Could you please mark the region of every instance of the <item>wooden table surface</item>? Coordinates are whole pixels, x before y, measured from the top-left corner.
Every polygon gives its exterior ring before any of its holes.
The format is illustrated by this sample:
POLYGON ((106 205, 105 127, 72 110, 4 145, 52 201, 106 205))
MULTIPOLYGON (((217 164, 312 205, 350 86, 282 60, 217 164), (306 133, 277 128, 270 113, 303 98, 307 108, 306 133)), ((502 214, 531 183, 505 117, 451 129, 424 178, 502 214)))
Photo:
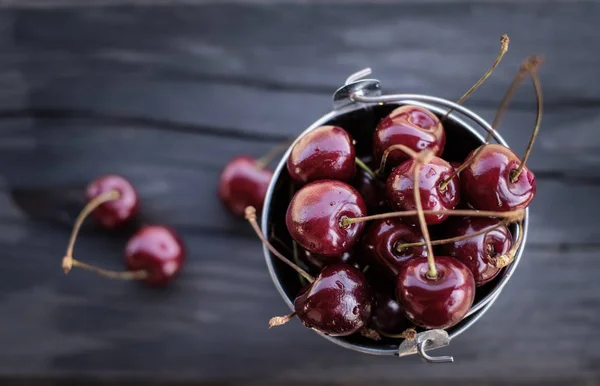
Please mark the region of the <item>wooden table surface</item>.
MULTIPOLYGON (((464 1, 338 4, 245 2, 217 4, 130 1, 112 2, 41 1, 7 2, 0 9, 0 178, 0 381, 1 385, 108 384, 165 384, 432 385, 600 385, 600 205, 600 36, 598 32, 599 2, 464 1), (215 197, 218 172, 231 157, 243 153, 259 156, 282 140, 299 132, 331 108, 331 95, 350 73, 370 65, 386 92, 424 93, 456 100, 492 64, 502 32, 512 37, 509 53, 491 79, 465 104, 490 121, 519 63, 530 53, 542 53, 547 60, 541 72, 545 99, 545 116, 529 166, 537 173, 538 193, 532 205, 529 241, 520 267, 492 309, 473 328, 440 352, 455 356, 454 365, 427 365, 416 358, 368 357, 336 346, 294 322, 268 331, 268 318, 288 311, 267 274, 260 246, 247 224, 226 214, 215 197), (183 275, 167 290, 151 290, 137 283, 106 280, 78 270, 65 278, 59 265, 73 221, 82 204, 81 190, 94 176, 110 172, 125 174, 138 186, 143 204, 143 222, 168 223, 180 231, 191 253, 183 275)), ((76 247, 76 255, 92 263, 118 269, 127 235, 110 235, 87 225, 76 247)), ((535 119, 535 99, 529 82, 520 90, 500 129, 511 146, 521 155, 535 119)))

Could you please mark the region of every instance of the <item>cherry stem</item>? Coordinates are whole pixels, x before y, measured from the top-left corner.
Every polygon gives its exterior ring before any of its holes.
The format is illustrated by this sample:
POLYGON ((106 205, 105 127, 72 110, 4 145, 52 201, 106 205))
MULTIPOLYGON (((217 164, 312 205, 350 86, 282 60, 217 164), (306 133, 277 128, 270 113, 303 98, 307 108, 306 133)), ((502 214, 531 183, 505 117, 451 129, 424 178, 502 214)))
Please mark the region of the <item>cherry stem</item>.
POLYGON ((360 331, 360 335, 368 339, 374 340, 377 341, 381 340, 381 335, 375 330, 367 327, 363 327, 360 331))
MULTIPOLYGON (((292 241, 293 250, 293 254, 294 262, 296 265, 300 266, 300 262, 299 255, 298 246, 296 242, 294 241, 292 241)), ((302 274, 299 274, 299 279, 302 285, 304 285, 306 284, 306 280, 302 274)))
POLYGON ((389 147, 385 150, 382 156, 379 169, 378 171, 380 175, 384 175, 387 160, 389 153, 395 150, 400 150, 414 159, 418 158, 418 153, 406 146, 401 144, 397 144, 389 147))
POLYGON ((381 335, 389 338, 398 339, 405 339, 411 341, 415 339, 417 334, 416 330, 412 328, 409 328, 399 334, 388 334, 381 332, 380 333, 381 335))
MULTIPOLYGON (((431 241, 431 245, 441 245, 449 243, 461 241, 487 233, 493 230, 502 226, 505 226, 511 222, 509 218, 505 218, 496 224, 493 225, 480 230, 476 232, 464 235, 451 238, 444 239, 431 241)), ((414 243, 407 243, 399 244, 396 248, 397 252, 402 252, 405 248, 424 246, 426 242, 416 242, 414 243)))
POLYGON ((501 255, 493 258, 494 266, 497 268, 502 268, 510 264, 514 261, 514 257, 516 254, 522 243, 523 237, 523 226, 521 221, 517 223, 517 225, 519 234, 517 240, 512 246, 507 253, 501 255))
POLYGON ((97 273, 102 276, 119 279, 144 279, 148 277, 148 273, 144 270, 120 272, 107 270, 103 269, 75 260, 73 256, 74 245, 81 227, 86 218, 98 207, 107 202, 116 200, 120 198, 120 192, 116 190, 112 190, 101 194, 89 201, 79 214, 75 222, 69 241, 65 255, 62 260, 62 267, 65 274, 68 274, 74 266, 97 273))
POLYGON ((529 72, 535 91, 537 103, 537 114, 534 129, 531 136, 524 155, 519 166, 511 175, 511 180, 513 183, 517 181, 530 156, 535 140, 538 134, 541 122, 543 107, 543 100, 541 87, 535 64, 527 66, 527 71, 529 72))
POLYGON ((255 162, 256 166, 261 169, 265 168, 274 158, 288 147, 289 147, 291 142, 290 140, 286 140, 286 141, 281 143, 273 148, 257 160, 255 162))
MULTIPOLYGON (((422 234, 425 240, 427 251, 427 257, 429 269, 426 275, 428 278, 433 279, 437 278, 437 272, 433 250, 428 229, 423 210, 419 188, 419 175, 425 161, 418 158, 414 158, 416 163, 413 172, 413 185, 414 198, 419 222, 422 234)), ((424 152, 423 158, 429 156, 429 160, 433 156, 433 152, 427 152, 427 154, 425 149, 424 152)))
POLYGON ((481 146, 467 159, 449 176, 440 184, 440 190, 444 191, 451 180, 470 165, 483 150, 485 144, 488 144, 491 140, 493 135, 497 133, 496 129, 514 94, 524 79, 527 72, 528 68, 535 69, 541 64, 541 58, 537 56, 531 56, 521 65, 520 69, 505 94, 501 102, 501 104, 491 125, 492 130, 488 132, 484 145, 481 146))
POLYGON ((269 328, 280 326, 287 323, 288 322, 296 316, 296 312, 293 312, 289 314, 284 316, 280 316, 272 317, 269 321, 268 326, 269 324, 269 328))
MULTIPOLYGON (((500 51, 490 69, 455 103, 459 105, 465 101, 472 93, 484 83, 494 70, 499 64, 501 60, 508 50, 510 39, 506 34, 503 34, 500 39, 500 51)), ((444 116, 442 120, 446 119, 454 110, 452 107, 444 116)))
POLYGON ((375 173, 359 158, 357 156, 355 159, 356 164, 367 173, 374 179, 376 179, 377 178, 375 173))
POLYGON ((314 277, 309 274, 285 257, 275 249, 265 237, 262 233, 260 229, 256 220, 256 210, 253 206, 248 206, 245 210, 245 217, 251 225, 255 232, 258 237, 269 250, 277 257, 283 262, 289 266, 305 278, 310 283, 314 282, 314 277))
MULTIPOLYGON (((424 215, 437 215, 462 216, 485 217, 489 217, 509 219, 512 222, 520 220, 524 217, 524 209, 500 212, 492 211, 469 210, 465 209, 454 209, 452 210, 424 210, 422 211, 424 215)), ((391 218, 402 217, 411 217, 419 214, 417 210, 411 210, 409 211, 405 211, 391 212, 368 216, 353 218, 345 218, 341 220, 341 224, 344 228, 354 223, 391 218)))

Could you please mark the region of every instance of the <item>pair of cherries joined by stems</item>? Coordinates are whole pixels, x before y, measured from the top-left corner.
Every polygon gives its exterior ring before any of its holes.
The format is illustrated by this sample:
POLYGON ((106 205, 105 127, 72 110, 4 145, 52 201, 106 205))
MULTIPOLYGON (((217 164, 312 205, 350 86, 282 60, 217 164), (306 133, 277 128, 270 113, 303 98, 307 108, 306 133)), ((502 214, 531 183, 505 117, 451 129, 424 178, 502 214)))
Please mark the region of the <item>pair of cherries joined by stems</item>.
POLYGON ((472 305, 477 287, 490 282, 506 265, 510 264, 522 242, 522 230, 514 243, 507 225, 517 221, 520 228, 524 210, 535 196, 535 177, 526 165, 541 119, 541 92, 536 72, 540 58, 532 57, 523 66, 506 94, 493 124, 494 128, 518 84, 528 72, 533 81, 538 101, 538 113, 533 134, 522 160, 504 146, 486 143, 470 153, 462 163, 453 165, 441 158, 446 140, 441 118, 418 106, 401 106, 380 122, 375 131, 373 155, 381 164, 377 172, 366 172, 364 163, 352 162, 355 157, 352 138, 340 127, 324 126, 312 131, 296 142, 287 161, 288 173, 297 184, 304 184, 291 199, 286 215, 286 225, 291 238, 308 254, 321 262, 319 275, 313 277, 280 254, 259 231, 254 207, 246 208, 246 216, 259 236, 273 254, 300 273, 308 283, 295 298, 293 314, 271 319, 270 326, 281 325, 296 315, 306 326, 328 335, 344 337, 373 326, 380 334, 395 337, 410 337, 415 335, 398 332, 411 324, 428 329, 452 327, 462 320, 472 305), (363 255, 362 259, 381 268, 394 280, 395 294, 377 291, 360 269, 340 261, 341 257, 356 254, 358 249, 363 255), (430 241, 428 225, 437 225, 438 230, 446 239, 430 241), (369 212, 380 210, 387 204, 398 211, 367 216, 369 212), (368 206, 362 196, 363 191, 376 198, 368 206), (356 164, 363 169, 356 184, 356 164), (367 228, 365 221, 374 220, 367 228))
POLYGON ((82 262, 73 258, 73 250, 76 238, 85 219, 89 214, 103 228, 109 230, 116 230, 121 228, 132 221, 139 211, 139 196, 133 185, 124 176, 114 175, 105 175, 94 180, 88 185, 85 193, 87 204, 77 217, 66 252, 62 262, 64 272, 68 273, 74 267, 79 267, 109 278, 142 280, 153 286, 164 286, 178 275, 185 261, 185 248, 179 235, 170 227, 162 225, 143 225, 128 241, 124 251, 125 263, 128 271, 119 272, 102 269, 82 262))

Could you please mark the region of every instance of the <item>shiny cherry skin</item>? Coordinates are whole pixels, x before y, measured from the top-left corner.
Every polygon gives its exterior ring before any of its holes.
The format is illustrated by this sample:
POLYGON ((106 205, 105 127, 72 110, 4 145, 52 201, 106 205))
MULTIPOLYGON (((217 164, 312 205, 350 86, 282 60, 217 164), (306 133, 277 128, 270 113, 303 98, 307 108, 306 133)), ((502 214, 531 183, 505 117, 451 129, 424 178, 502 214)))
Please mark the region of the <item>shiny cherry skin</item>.
POLYGON ((362 169, 358 168, 352 185, 356 188, 365 202, 369 215, 387 212, 388 208, 385 187, 385 181, 372 177, 369 173, 362 169))
POLYGON ((320 256, 303 249, 299 255, 300 260, 313 272, 320 272, 325 267, 332 264, 348 264, 360 269, 364 268, 360 261, 358 255, 353 248, 352 250, 345 252, 339 256, 320 256))
MULTIPOLYGON (((433 150, 438 157, 442 155, 446 141, 446 136, 444 128, 438 117, 430 111, 421 107, 409 105, 405 105, 399 107, 394 110, 378 124, 374 133, 373 144, 373 151, 376 161, 380 162, 384 153, 390 146, 400 144, 404 145, 417 152, 427 148, 433 150)), ((390 152, 386 161, 386 166, 395 166, 411 158, 411 157, 401 150, 395 150, 390 152)))
POLYGON ((513 182, 512 177, 513 173, 519 166, 521 161, 517 155, 506 147, 498 144, 488 144, 472 162, 461 174, 462 192, 466 200, 475 208, 480 210, 503 211, 522 209, 528 206, 533 199, 536 192, 536 186, 535 175, 525 166, 517 180, 513 182))
MULTIPOLYGON (((428 163, 424 164, 420 170, 419 177, 419 188, 423 210, 450 210, 455 209, 460 200, 460 182, 458 177, 452 178, 444 190, 440 186, 444 180, 451 175, 454 170, 450 164, 444 160, 438 157, 433 157, 428 163)), ((415 161, 411 159, 399 165, 389 176, 386 185, 387 196, 390 203, 396 210, 416 210, 416 206, 414 198, 414 185, 413 174, 414 168, 418 165, 415 161)), ((444 214, 432 214, 424 216, 428 225, 440 224, 449 216, 444 214)))
POLYGON ((101 205, 94 210, 90 215, 101 225, 107 229, 114 229, 122 226, 128 222, 138 213, 139 203, 138 193, 132 184, 125 178, 115 174, 102 176, 96 179, 89 184, 86 189, 85 196, 88 202, 100 195, 112 191, 118 191, 120 195, 118 199, 106 202, 101 205))
POLYGON ((417 227, 405 224, 396 218, 390 218, 371 222, 367 228, 361 240, 363 250, 368 261, 383 267, 386 272, 391 276, 396 277, 402 265, 407 261, 413 258, 426 256, 426 246, 421 246, 404 248, 400 251, 397 249, 400 244, 407 243, 423 242, 424 240, 420 231, 417 227))
POLYGON ((337 126, 321 126, 301 137, 292 148, 287 163, 288 174, 295 182, 302 184, 323 179, 331 179, 349 182, 355 174, 355 150, 352 137, 342 128, 337 126))
POLYGON ((339 256, 353 248, 358 241, 365 227, 365 222, 355 223, 343 228, 341 221, 345 218, 351 218, 362 217, 366 215, 366 206, 358 191, 344 182, 333 180, 320 180, 308 184, 297 191, 289 204, 286 215, 286 224, 291 237, 303 248, 312 253, 323 256, 339 256))
MULTIPOLYGON (((497 276, 501 269, 495 267, 493 260, 497 256, 508 252, 512 246, 512 237, 509 230, 506 226, 500 226, 489 231, 489 232, 463 240, 439 246, 439 249, 442 254, 456 258, 463 262, 472 271, 477 287, 487 283, 497 276)), ((498 224, 500 220, 491 218, 479 217, 459 217, 450 219, 441 225, 443 229, 443 238, 452 238, 474 233, 498 224)))
POLYGON ((392 296, 378 292, 375 295, 375 300, 372 311, 371 324, 374 329, 381 333, 389 335, 395 335, 400 334, 407 329, 413 327, 406 317, 404 309, 396 299, 392 296))
POLYGON ((396 293, 398 301, 404 307, 407 318, 415 324, 427 329, 445 329, 453 326, 462 320, 473 304, 476 286, 472 272, 465 264, 458 260, 447 256, 436 256, 435 263, 438 274, 434 280, 427 277, 428 266, 427 258, 417 258, 410 260, 403 266, 398 275, 396 293))
POLYGON ((294 308, 298 317, 306 327, 314 329, 322 333, 332 336, 345 336, 350 335, 358 331, 367 324, 371 316, 373 297, 372 291, 365 277, 361 271, 350 265, 344 264, 334 264, 324 268, 313 283, 303 289, 294 302, 294 308))
POLYGON ((145 270, 149 274, 145 281, 149 284, 156 286, 164 286, 178 275, 185 261, 185 248, 181 239, 175 231, 168 227, 160 225, 146 225, 139 229, 131 238, 128 242, 125 249, 125 260, 128 270, 132 271, 145 270))
POLYGON ((256 160, 248 156, 238 156, 231 160, 223 169, 220 175, 219 182, 218 195, 221 201, 230 212, 236 216, 243 218, 246 206, 254 206, 260 212, 263 206, 264 199, 273 175, 272 171, 265 167, 261 167, 257 164, 256 160))

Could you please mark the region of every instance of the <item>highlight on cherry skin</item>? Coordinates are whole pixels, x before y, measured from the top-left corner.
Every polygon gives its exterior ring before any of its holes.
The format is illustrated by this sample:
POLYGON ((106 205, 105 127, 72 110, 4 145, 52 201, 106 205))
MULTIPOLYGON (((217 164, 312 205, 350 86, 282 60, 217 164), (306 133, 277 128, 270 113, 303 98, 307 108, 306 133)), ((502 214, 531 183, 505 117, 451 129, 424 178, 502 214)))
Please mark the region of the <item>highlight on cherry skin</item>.
POLYGON ((233 215, 243 218, 245 208, 250 205, 262 210, 263 204, 273 173, 264 163, 249 156, 238 156, 229 161, 223 169, 219 178, 218 196, 223 204, 233 215))
POLYGON ((180 237, 172 228, 162 225, 145 225, 136 232, 127 243, 125 250, 125 262, 128 270, 133 272, 138 271, 143 271, 147 272, 145 280, 148 284, 155 286, 164 286, 175 278, 180 272, 185 262, 186 256, 186 251, 183 243, 180 237))
POLYGON ((103 227, 106 229, 113 229, 118 228, 129 222, 138 212, 139 208, 139 197, 134 185, 124 177, 116 174, 111 174, 98 177, 88 184, 85 191, 85 197, 88 203, 100 196, 105 196, 106 200, 94 209, 91 213, 92 218, 103 227))
MULTIPOLYGON (((518 176, 514 175, 522 161, 517 155, 507 147, 496 144, 489 144, 484 146, 471 162, 468 167, 461 172, 462 192, 466 199, 474 208, 482 210, 501 210, 506 211, 526 208, 534 198, 536 191, 535 175, 525 165, 518 176)), ((477 151, 475 149, 467 158, 477 151)))
MULTIPOLYGON (((451 175, 454 169, 449 163, 441 158, 434 156, 422 166, 419 172, 419 192, 423 205, 423 209, 438 211, 455 209, 460 201, 460 181, 458 177, 451 178, 446 186, 442 186, 444 179, 451 175)), ((396 210, 416 210, 416 205, 413 193, 414 187, 414 169, 418 166, 415 160, 411 159, 404 162, 394 169, 387 179, 386 188, 388 200, 396 210)), ((427 225, 441 224, 448 216, 443 214, 425 215, 427 225)))
MULTIPOLYGON (((380 121, 375 130, 373 140, 373 153, 377 162, 380 161, 385 151, 394 145, 404 145, 416 152, 427 149, 433 150, 435 155, 440 156, 443 152, 446 141, 446 135, 445 130, 439 118, 429 110, 418 106, 404 105, 393 110, 390 114, 380 121)), ((390 167, 396 166, 405 161, 412 158, 403 151, 397 150, 390 153, 386 165, 390 167)))
POLYGON ((327 125, 316 128, 303 136, 294 144, 287 160, 287 169, 290 176, 296 183, 303 184, 322 179, 329 179, 349 182, 355 175, 355 150, 352 137, 342 127, 327 125))
POLYGON ((463 262, 472 271, 477 287, 486 284, 497 276, 502 271, 495 260, 498 256, 508 254, 513 244, 513 239, 507 225, 500 220, 491 218, 459 217, 447 220, 442 226, 442 234, 448 238, 471 235, 471 237, 442 245, 438 248, 441 254, 453 257, 463 262), (474 236, 473 234, 484 230, 485 233, 474 236))

